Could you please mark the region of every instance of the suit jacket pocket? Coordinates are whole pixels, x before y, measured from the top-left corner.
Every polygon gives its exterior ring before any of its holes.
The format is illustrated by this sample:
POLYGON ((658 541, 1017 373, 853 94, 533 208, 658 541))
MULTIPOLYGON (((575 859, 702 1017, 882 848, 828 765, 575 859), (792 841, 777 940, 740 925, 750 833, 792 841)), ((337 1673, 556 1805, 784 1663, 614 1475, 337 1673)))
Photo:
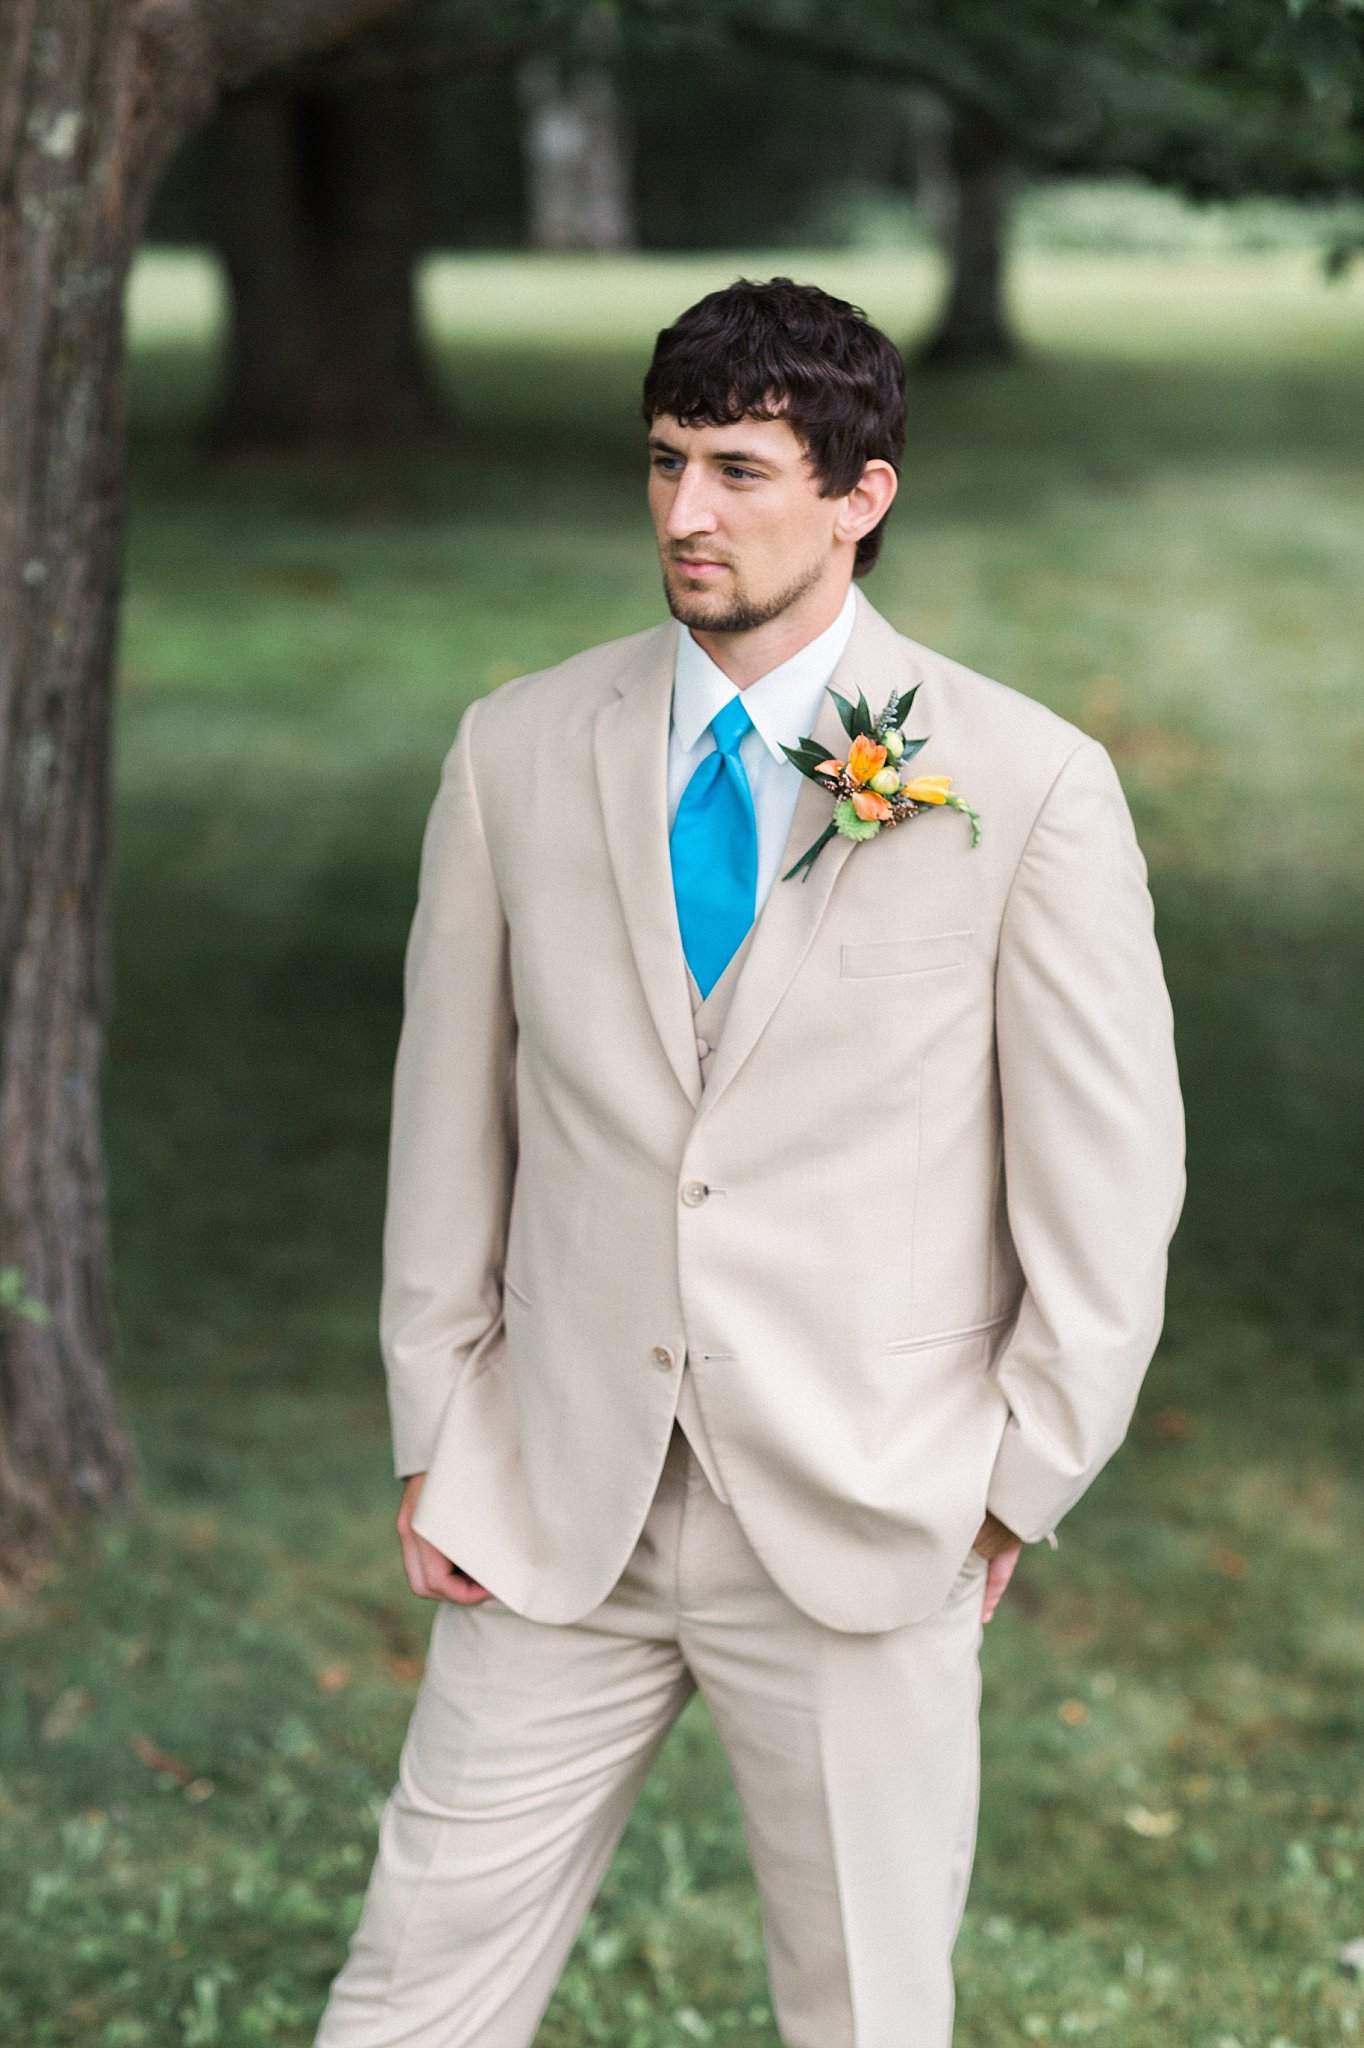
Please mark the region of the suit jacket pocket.
POLYGON ((966 963, 972 934, 969 930, 884 941, 842 945, 840 971, 843 978, 864 978, 915 974, 959 967, 966 963))
POLYGON ((991 1318, 954 1329, 918 1337, 908 1337, 890 1342, 885 1348, 888 1353, 897 1355, 967 1344, 979 1340, 1012 1321, 1012 1311, 991 1318))

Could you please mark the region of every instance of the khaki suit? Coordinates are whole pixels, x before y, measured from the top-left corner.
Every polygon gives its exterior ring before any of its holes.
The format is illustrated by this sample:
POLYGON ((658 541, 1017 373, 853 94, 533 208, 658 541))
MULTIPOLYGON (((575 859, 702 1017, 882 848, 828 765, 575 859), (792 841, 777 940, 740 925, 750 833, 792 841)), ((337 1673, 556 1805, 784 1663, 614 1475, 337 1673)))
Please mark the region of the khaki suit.
MULTIPOLYGON (((666 1507, 681 1461, 741 1578, 783 1609, 792 1638, 937 1642, 977 1571, 969 1547, 987 1506, 1027 1541, 1049 1533, 1121 1441, 1161 1324, 1166 1249, 1182 1201, 1182 1128, 1171 1029, 1142 863, 1118 781, 1103 749, 1039 705, 902 638, 863 597, 832 686, 873 705, 918 684, 909 730, 932 735, 915 769, 950 774, 984 820, 979 849, 960 814, 936 810, 862 845, 833 839, 805 879, 775 882, 732 978, 718 1039, 703 1055, 677 929, 668 858, 665 772, 676 626, 665 625, 502 687, 463 716, 424 842, 395 1089, 382 1328, 398 1473, 428 1472, 415 1526, 497 1596, 497 1605, 438 1619, 438 1640, 528 1634, 545 1648, 544 1683, 565 1684, 570 1652, 619 1614, 648 1557, 681 1540, 666 1507), (716 1500, 674 1429, 684 1378, 725 1498, 716 1500)), ((930 1813, 933 1777, 957 1790, 923 1835, 928 1863, 882 1885, 892 1921, 881 1942, 845 1943, 843 2020, 808 2021, 823 1994, 807 1980, 780 2015, 788 2044, 939 2048, 951 2026, 947 1959, 974 1830, 975 1610, 956 1632, 956 1679, 933 1679, 962 1722, 953 1764, 927 1744, 903 1812, 930 1813), (883 1961, 894 1940, 920 1950, 899 1977, 883 1961), (924 1908, 930 1868, 941 1872, 937 1907, 924 1908)), ((397 1868, 454 1867, 413 1818, 449 1812, 408 1786, 390 1817, 390 1888, 381 1856, 351 1981, 396 1983, 377 1927, 401 1891, 397 1868)), ((484 2033, 465 2012, 389 2033, 335 2009, 326 2043, 500 2044, 531 2038, 510 1992, 484 2033)), ((571 1922, 614 1835, 601 1817, 634 1783, 627 1769, 598 1809, 598 1843, 555 1894, 571 1922)), ((803 782, 782 872, 825 826, 830 800, 803 782)), ((430 1748, 431 1702, 415 1718, 404 1770, 430 1748)), ((827 697, 814 732, 834 755, 847 745, 827 697)), ((654 1716, 638 1762, 681 1703, 654 1716)))

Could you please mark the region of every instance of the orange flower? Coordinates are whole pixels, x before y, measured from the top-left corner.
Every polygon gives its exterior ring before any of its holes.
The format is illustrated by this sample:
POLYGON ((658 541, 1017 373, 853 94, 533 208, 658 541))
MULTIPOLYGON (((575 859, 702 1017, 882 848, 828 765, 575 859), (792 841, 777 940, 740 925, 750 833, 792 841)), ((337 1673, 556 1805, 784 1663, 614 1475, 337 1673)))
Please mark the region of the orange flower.
POLYGON ((857 784, 865 784, 881 769, 887 758, 887 748, 860 734, 853 740, 847 763, 848 773, 857 784))
POLYGON ((952 776, 931 775, 919 777, 901 786, 900 795, 922 804, 945 804, 953 781, 952 776))
POLYGON ((829 759, 819 764, 813 772, 817 774, 835 776, 841 775, 845 766, 841 760, 829 759))
POLYGON ((865 822, 884 822, 892 818, 893 814, 891 807, 884 798, 867 788, 859 788, 852 793, 851 801, 857 816, 865 822))

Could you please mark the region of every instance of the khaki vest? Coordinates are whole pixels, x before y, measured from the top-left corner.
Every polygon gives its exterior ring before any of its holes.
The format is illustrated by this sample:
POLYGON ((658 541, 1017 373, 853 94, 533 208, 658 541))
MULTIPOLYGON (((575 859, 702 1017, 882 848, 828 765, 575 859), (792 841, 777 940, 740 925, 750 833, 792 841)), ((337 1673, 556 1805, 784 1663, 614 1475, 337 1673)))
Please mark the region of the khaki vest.
MULTIPOLYGON (((756 918, 707 996, 703 998, 696 980, 688 968, 688 985, 691 999, 699 1069, 704 1087, 756 927, 756 918)), ((693 1380, 684 1362, 676 1418, 710 1486, 721 1502, 729 1503, 699 1409, 693 1380)))

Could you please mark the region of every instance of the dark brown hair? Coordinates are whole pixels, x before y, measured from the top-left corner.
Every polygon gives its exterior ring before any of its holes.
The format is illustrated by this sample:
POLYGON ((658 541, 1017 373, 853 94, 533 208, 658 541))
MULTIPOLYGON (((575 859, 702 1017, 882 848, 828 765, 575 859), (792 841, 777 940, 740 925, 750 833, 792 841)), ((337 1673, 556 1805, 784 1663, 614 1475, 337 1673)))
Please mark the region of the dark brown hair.
MULTIPOLYGON (((900 469, 905 433, 905 369, 899 351, 859 308, 815 287, 780 276, 762 283, 743 279, 703 297, 660 333, 644 380, 642 413, 648 422, 665 415, 684 425, 728 425, 747 417, 785 417, 805 447, 823 497, 846 495, 858 481, 868 460, 879 457, 900 469)), ((877 559, 885 520, 857 543, 854 575, 864 575, 877 559)))

